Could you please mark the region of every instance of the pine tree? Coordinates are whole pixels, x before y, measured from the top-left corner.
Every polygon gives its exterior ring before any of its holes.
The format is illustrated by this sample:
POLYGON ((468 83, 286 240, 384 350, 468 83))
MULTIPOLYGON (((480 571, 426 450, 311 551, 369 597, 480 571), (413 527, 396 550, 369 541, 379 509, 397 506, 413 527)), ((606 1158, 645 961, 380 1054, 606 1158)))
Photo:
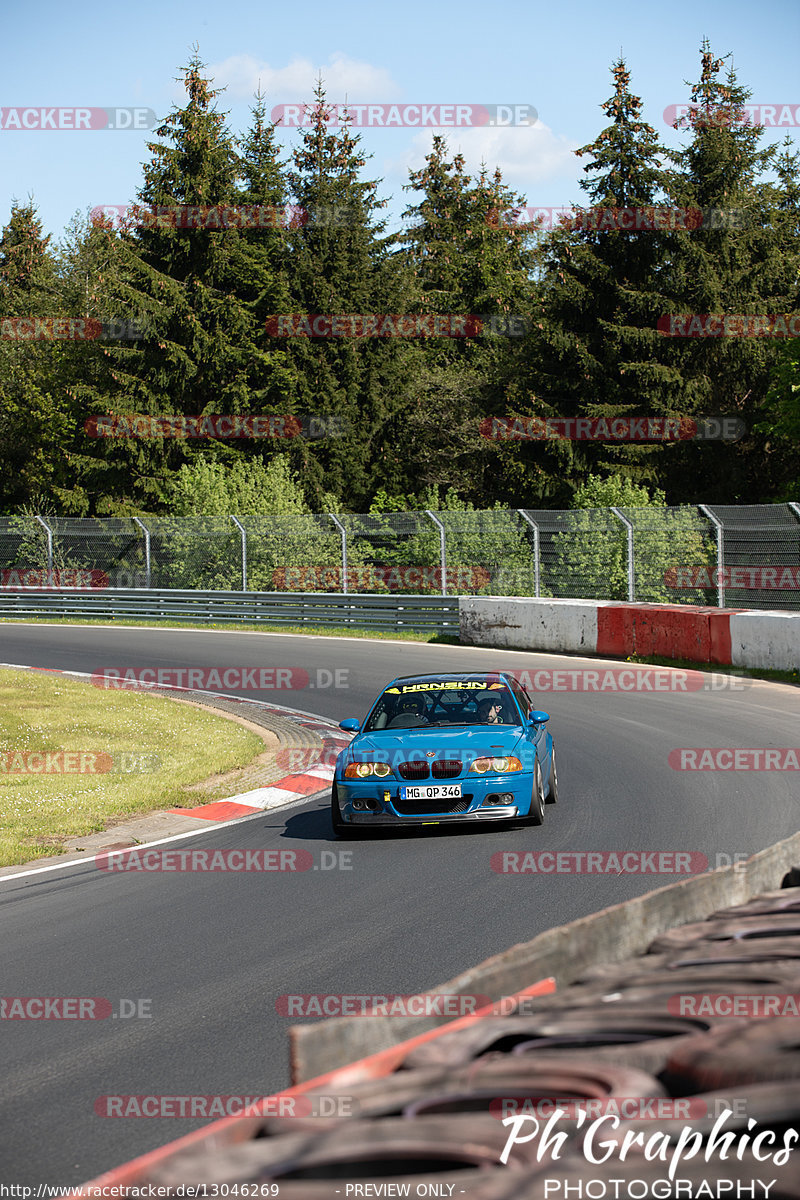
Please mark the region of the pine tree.
MULTIPOLYGON (((361 178, 366 162, 358 136, 353 134, 347 118, 338 129, 330 124, 331 113, 321 81, 315 91, 310 124, 301 130, 299 145, 292 154, 293 168, 287 173, 292 199, 306 219, 289 233, 291 311, 296 314, 390 314, 404 311, 403 280, 391 262, 375 181, 361 178)), ((334 492, 346 507, 363 508, 380 485, 396 487, 396 450, 390 434, 396 391, 408 349, 399 339, 366 337, 297 338, 287 342, 299 379, 297 411, 316 418, 336 418, 344 430, 343 435, 312 441, 296 438, 291 446, 292 462, 304 479, 310 504, 315 508, 324 494, 334 492)))
POLYGON ((53 336, 53 323, 67 315, 58 288, 56 259, 50 248, 50 236, 43 236, 42 225, 32 201, 22 205, 15 203, 0 239, 0 510, 10 511, 37 499, 80 514, 85 506, 65 449, 73 433, 74 417, 65 388, 69 375, 70 343, 53 336), (30 322, 39 319, 39 334, 30 322))
POLYGON ((268 120, 264 95, 259 91, 255 98, 250 129, 240 143, 238 170, 237 204, 247 209, 252 206, 254 225, 242 227, 234 271, 237 278, 237 294, 245 303, 254 323, 254 341, 261 355, 262 373, 253 379, 250 399, 251 411, 261 413, 291 413, 298 388, 296 373, 287 351, 277 346, 267 333, 266 321, 273 314, 289 311, 289 245, 287 231, 303 219, 289 210, 287 184, 275 136, 276 125, 268 120))
MULTIPOLYGON (((252 303, 252 257, 243 251, 239 228, 226 226, 221 211, 238 203, 239 155, 215 102, 218 93, 203 75, 203 65, 196 52, 183 73, 188 103, 172 111, 156 132, 161 141, 151 143, 135 213, 135 224, 121 239, 119 273, 113 292, 122 316, 144 326, 144 336, 139 342, 110 348, 112 388, 104 393, 90 386, 81 393, 88 415, 99 412, 159 414, 249 413, 253 395, 262 399, 269 390, 270 354, 260 347, 259 320, 252 303), (176 228, 170 210, 177 209, 201 227, 176 228)), ((96 454, 114 465, 109 474, 119 503, 125 498, 150 509, 166 502, 169 473, 198 453, 234 460, 239 451, 218 441, 197 446, 173 441, 128 439, 97 447, 96 454)))
POLYGON ((483 434, 487 418, 506 411, 508 390, 514 375, 516 335, 524 336, 529 324, 532 258, 525 243, 500 219, 502 214, 525 201, 506 187, 498 169, 491 176, 483 164, 476 180, 466 173, 462 154, 450 155, 446 139, 436 135, 423 168, 411 172, 406 190, 421 193, 421 198, 404 212, 408 225, 397 238, 414 277, 413 302, 417 311, 439 315, 456 314, 475 319, 475 336, 459 339, 431 337, 417 348, 404 425, 409 485, 417 491, 423 486, 454 487, 465 497, 490 501, 513 492, 517 447, 488 440, 483 434))
MULTIPOLYGON (((576 210, 576 219, 542 238, 543 267, 537 329, 530 342, 525 381, 536 399, 521 415, 602 418, 607 419, 643 416, 676 416, 680 398, 673 369, 667 364, 656 321, 665 310, 659 281, 669 237, 648 214, 658 204, 667 178, 661 164, 664 151, 653 128, 642 119, 642 100, 630 90, 630 74, 623 58, 613 63, 614 94, 601 107, 610 121, 593 142, 574 152, 587 160, 580 185, 591 205, 576 210), (641 225, 638 231, 624 228, 630 220, 641 225), (615 210, 636 210, 620 219, 615 210)), ((554 499, 566 506, 571 491, 590 471, 621 474, 639 483, 656 480, 666 449, 656 444, 556 441, 548 452, 558 457, 566 485, 554 499)), ((537 446, 530 449, 530 461, 536 464, 547 451, 537 446)))
MULTIPOLYGON (((798 254, 796 164, 784 156, 778 185, 762 181, 765 174, 778 166, 777 148, 760 146, 764 128, 747 123, 744 106, 752 93, 739 83, 732 66, 721 79, 724 59, 715 59, 706 40, 701 47, 701 77, 691 90, 692 109, 683 121, 692 136, 686 148, 670 154, 677 169, 671 175, 671 197, 676 204, 704 211, 703 227, 676 237, 669 273, 670 312, 705 314, 768 314, 794 311, 797 301, 798 254)), ((710 415, 729 414, 741 418, 750 431, 758 417, 781 346, 770 337, 738 337, 672 338, 670 361, 679 374, 688 411, 710 415)), ((765 459, 763 438, 751 433, 738 443, 685 444, 674 454, 669 486, 672 499, 687 500, 699 495, 718 502, 753 502, 774 494, 786 461, 765 459)))

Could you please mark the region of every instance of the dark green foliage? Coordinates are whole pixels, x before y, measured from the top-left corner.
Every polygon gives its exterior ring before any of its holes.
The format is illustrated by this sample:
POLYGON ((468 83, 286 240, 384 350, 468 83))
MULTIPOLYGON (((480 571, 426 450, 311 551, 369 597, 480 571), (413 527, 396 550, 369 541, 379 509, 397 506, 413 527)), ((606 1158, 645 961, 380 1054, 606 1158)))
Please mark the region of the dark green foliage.
MULTIPOLYGON (((473 509, 490 510, 514 570, 526 570, 528 547, 505 530, 507 508, 569 508, 585 484, 654 489, 669 503, 765 501, 795 495, 800 422, 797 340, 664 337, 657 322, 670 313, 796 313, 800 272, 800 160, 791 147, 763 148, 763 131, 740 120, 749 92, 704 42, 681 150, 667 152, 646 120, 622 57, 612 65, 613 93, 601 106, 606 123, 593 141, 576 152, 585 161, 579 221, 548 232, 502 219, 525 204, 489 166, 470 176, 464 159, 437 136, 422 168, 411 171, 403 232, 388 233, 360 140, 347 121, 332 125, 321 81, 287 164, 282 161, 264 95, 256 95, 249 130, 232 135, 197 52, 181 73, 187 96, 155 130, 133 214, 119 230, 107 220, 76 217, 56 251, 42 234, 34 203, 14 204, 0 244, 0 510, 14 513, 40 505, 70 515, 179 514, 176 481, 292 479, 291 489, 256 487, 250 500, 310 515, 335 509, 380 514, 440 506, 463 524, 467 564, 473 509), (547 417, 691 417, 738 416, 749 432, 736 444, 494 440, 492 419, 547 417), (84 423, 97 414, 277 414, 338 423, 326 436, 236 440, 91 437, 84 423), (279 337, 269 318, 293 314, 447 314, 484 320, 469 337, 279 337), (30 340, 12 336, 15 318, 132 323, 126 336, 30 340), (702 227, 625 230, 594 225, 591 214, 670 207, 706 215, 702 227), (178 208, 221 209, 253 206, 272 220, 177 229, 164 212, 178 208)), ((409 541, 408 555, 435 555, 436 537, 422 525, 425 547, 409 541)))

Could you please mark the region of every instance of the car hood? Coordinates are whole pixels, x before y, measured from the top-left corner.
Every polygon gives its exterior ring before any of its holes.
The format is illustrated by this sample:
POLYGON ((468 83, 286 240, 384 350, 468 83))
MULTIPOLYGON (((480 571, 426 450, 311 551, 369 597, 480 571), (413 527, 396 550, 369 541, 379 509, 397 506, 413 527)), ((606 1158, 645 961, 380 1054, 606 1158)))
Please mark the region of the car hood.
POLYGON ((374 752, 384 759, 398 760, 414 752, 415 759, 432 750, 437 758, 458 758, 471 760, 476 757, 489 756, 499 757, 512 754, 524 739, 522 726, 474 727, 455 726, 451 727, 431 727, 393 731, 379 731, 356 735, 344 753, 343 760, 345 764, 364 759, 374 752))

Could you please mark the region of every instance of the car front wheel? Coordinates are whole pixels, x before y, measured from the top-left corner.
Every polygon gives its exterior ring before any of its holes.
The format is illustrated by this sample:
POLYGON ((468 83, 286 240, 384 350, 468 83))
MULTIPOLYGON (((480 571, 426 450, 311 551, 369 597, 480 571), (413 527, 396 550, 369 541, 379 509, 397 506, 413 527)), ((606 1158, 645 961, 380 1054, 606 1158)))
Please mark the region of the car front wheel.
POLYGON ((338 789, 335 780, 332 785, 331 800, 331 819, 334 833, 337 837, 344 838, 352 837, 352 831, 343 821, 340 813, 338 797, 338 789))
POLYGON ((551 758, 549 778, 549 789, 546 802, 549 804, 555 804, 558 799, 558 784, 555 745, 551 747, 551 758))
POLYGON ((543 783, 540 764, 537 756, 537 758, 534 769, 534 776, 530 811, 526 823, 536 826, 542 825, 544 819, 545 803, 543 783))

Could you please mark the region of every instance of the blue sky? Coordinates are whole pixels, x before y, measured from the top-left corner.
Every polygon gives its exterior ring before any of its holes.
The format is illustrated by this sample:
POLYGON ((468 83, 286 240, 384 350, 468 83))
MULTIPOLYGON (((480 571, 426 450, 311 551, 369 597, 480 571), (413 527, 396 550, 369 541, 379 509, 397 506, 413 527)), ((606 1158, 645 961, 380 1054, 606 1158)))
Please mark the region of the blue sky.
MULTIPOLYGON (((739 77, 760 104, 790 105, 800 123, 800 4, 795 0, 774 0, 767 6, 743 0, 704 0, 698 4, 551 2, 531 0, 493 5, 473 0, 450 5, 408 0, 396 5, 310 0, 298 7, 243 0, 175 0, 79 6, 41 0, 35 6, 10 5, 3 15, 1 108, 142 106, 162 117, 184 98, 177 77, 195 42, 217 85, 228 88, 218 101, 235 133, 247 129, 252 92, 260 80, 269 106, 308 100, 320 70, 331 100, 355 103, 440 104, 528 104, 539 113, 536 125, 443 130, 453 150, 460 149, 474 173, 483 158, 491 169, 500 164, 507 183, 535 206, 560 206, 580 201, 581 162, 571 151, 593 139, 606 122, 599 105, 612 93, 610 63, 622 53, 632 73, 632 89, 644 99, 644 115, 668 145, 678 145, 679 138, 663 121, 664 108, 688 100, 687 81, 698 78, 700 41, 707 36, 717 57, 731 53, 739 77)), ((100 205, 134 201, 151 133, 139 130, 18 130, 0 129, 0 220, 6 224, 13 200, 34 199, 46 231, 59 239, 73 214, 100 205)), ((422 166, 432 130, 365 128, 361 132, 371 175, 384 180, 381 192, 394 226, 407 202, 408 169, 422 166)), ((800 145, 800 127, 768 129, 765 142, 781 141, 787 133, 800 145)), ((280 137, 288 152, 298 136, 287 129, 280 137)))

